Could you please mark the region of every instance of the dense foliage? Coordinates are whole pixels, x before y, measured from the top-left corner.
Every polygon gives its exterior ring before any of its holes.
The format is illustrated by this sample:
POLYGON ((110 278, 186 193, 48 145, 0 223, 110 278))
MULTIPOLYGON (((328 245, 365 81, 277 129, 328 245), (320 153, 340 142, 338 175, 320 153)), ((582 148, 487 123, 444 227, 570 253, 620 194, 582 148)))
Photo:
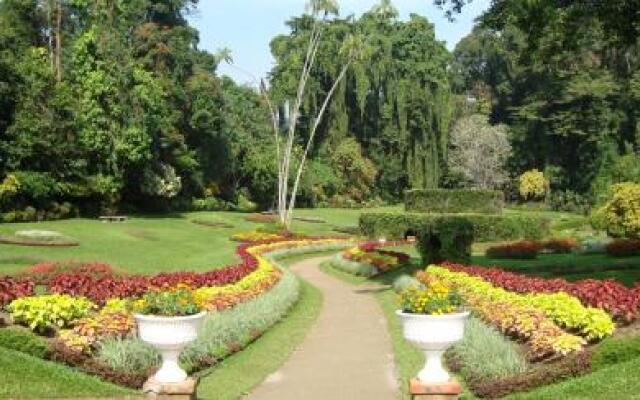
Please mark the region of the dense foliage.
MULTIPOLYGON (((637 3, 632 1, 531 1, 493 0, 488 10, 481 16, 472 33, 459 42, 454 50, 455 91, 471 95, 489 112, 492 123, 506 123, 510 128, 513 153, 509 164, 512 178, 535 167, 549 178, 551 191, 587 199, 591 202, 598 202, 611 183, 639 180, 637 159, 640 142, 640 84, 637 9, 637 3)), ((462 6, 464 2, 445 2, 462 6)))
MULTIPOLYGON (((121 3, 115 1, 6 0, 0 6, 0 211, 7 222, 63 218, 83 213, 114 212, 131 209, 162 210, 170 208, 225 209, 251 210, 257 206, 270 207, 274 202, 277 174, 273 136, 268 108, 256 88, 241 86, 215 73, 219 62, 233 62, 227 53, 214 54, 198 49, 198 32, 187 22, 188 13, 197 6, 197 0, 139 0, 121 3)), ((303 101, 298 129, 300 141, 306 140, 312 119, 341 66, 340 45, 350 33, 367 37, 367 62, 350 66, 334 95, 314 141, 300 188, 300 205, 355 205, 373 198, 398 199, 407 187, 437 187, 444 170, 449 125, 452 118, 448 68, 450 53, 435 39, 434 26, 418 14, 403 22, 393 8, 383 2, 359 18, 330 18, 327 24, 303 101)), ((283 125, 287 124, 286 104, 294 95, 311 26, 308 14, 289 20, 290 33, 273 38, 270 48, 276 60, 268 86, 283 125)), ((304 142, 295 143, 292 151, 300 153, 304 142)))
POLYGON ((501 192, 492 190, 446 189, 416 189, 406 191, 405 196, 405 207, 407 211, 414 212, 449 213, 485 213, 492 214, 501 212, 503 204, 503 196, 501 192))

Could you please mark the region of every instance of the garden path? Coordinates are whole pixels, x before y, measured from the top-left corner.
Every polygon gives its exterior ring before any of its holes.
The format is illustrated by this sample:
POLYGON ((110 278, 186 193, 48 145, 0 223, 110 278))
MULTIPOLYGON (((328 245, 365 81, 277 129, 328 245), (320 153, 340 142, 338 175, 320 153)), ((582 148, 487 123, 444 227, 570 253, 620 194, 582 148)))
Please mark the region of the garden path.
POLYGON ((314 326, 303 342, 286 363, 276 372, 272 374, 246 398, 252 400, 329 400, 350 400, 354 399, 389 400, 398 398, 398 386, 394 371, 393 350, 385 318, 376 300, 363 287, 355 287, 326 274, 319 269, 319 264, 328 258, 324 257, 304 260, 295 264, 291 267, 294 272, 321 290, 324 296, 323 308, 314 326))

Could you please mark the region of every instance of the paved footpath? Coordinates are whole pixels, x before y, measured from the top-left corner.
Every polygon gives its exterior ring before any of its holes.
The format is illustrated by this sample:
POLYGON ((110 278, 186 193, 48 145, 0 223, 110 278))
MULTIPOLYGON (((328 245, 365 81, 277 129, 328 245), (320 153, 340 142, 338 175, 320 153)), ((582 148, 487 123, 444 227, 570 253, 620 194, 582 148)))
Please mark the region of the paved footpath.
POLYGON ((292 266, 294 272, 321 290, 324 296, 323 307, 317 321, 303 342, 286 363, 276 372, 272 374, 245 399, 253 400, 394 400, 399 397, 394 369, 393 352, 385 318, 376 299, 361 287, 350 285, 320 271, 318 265, 328 257, 304 260, 292 266))

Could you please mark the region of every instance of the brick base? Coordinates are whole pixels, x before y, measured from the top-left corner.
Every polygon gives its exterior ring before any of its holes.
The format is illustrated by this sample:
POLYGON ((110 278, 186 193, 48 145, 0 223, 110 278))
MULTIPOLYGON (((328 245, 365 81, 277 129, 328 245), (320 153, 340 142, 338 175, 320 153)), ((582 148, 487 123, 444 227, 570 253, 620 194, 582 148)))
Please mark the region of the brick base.
POLYGON ((410 379, 410 393, 413 400, 457 400, 462 390, 460 384, 456 381, 452 380, 448 382, 432 384, 425 384, 416 378, 410 379))
POLYGON ((190 377, 184 381, 179 383, 162 383, 157 381, 151 376, 143 386, 143 391, 149 400, 194 400, 197 398, 196 391, 198 382, 197 379, 190 377))

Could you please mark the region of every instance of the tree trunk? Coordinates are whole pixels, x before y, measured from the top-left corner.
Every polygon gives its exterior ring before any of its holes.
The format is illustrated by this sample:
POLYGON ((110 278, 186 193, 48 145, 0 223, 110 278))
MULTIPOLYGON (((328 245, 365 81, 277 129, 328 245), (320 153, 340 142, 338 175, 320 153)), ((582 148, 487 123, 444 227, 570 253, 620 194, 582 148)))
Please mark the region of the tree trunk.
POLYGON ((57 0, 56 17, 56 23, 55 36, 56 40, 55 61, 56 79, 59 83, 62 79, 62 67, 61 63, 62 49, 62 16, 63 12, 62 7, 62 0, 57 0))

